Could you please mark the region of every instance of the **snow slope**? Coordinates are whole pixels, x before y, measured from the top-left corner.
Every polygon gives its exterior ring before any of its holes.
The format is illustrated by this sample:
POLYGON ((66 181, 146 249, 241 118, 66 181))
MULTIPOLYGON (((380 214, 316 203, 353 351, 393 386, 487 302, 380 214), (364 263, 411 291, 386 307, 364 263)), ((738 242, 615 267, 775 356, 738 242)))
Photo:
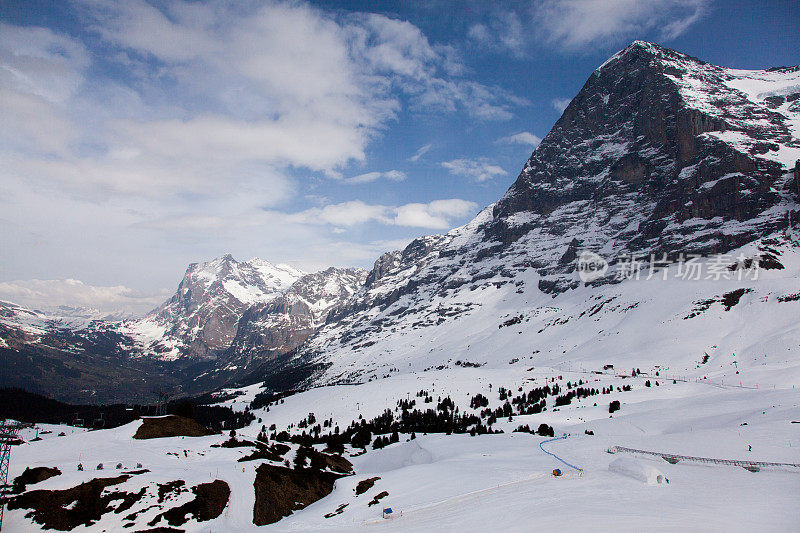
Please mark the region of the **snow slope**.
MULTIPOLYGON (((119 474, 91 470, 98 461, 108 467, 120 462, 130 470, 139 462, 150 471, 113 488, 133 492, 148 486, 147 496, 130 510, 144 510, 155 502, 155 484, 181 479, 189 486, 219 478, 231 485, 231 500, 221 517, 209 522, 192 521, 181 527, 188 531, 364 531, 388 529, 395 531, 577 530, 654 531, 790 531, 800 518, 796 502, 800 492, 800 469, 775 469, 752 473, 741 468, 668 462, 639 457, 636 461, 660 469, 671 483, 652 487, 610 471, 609 464, 618 457, 605 452, 612 445, 713 457, 800 462, 800 423, 800 401, 796 389, 781 387, 760 391, 695 382, 660 380, 658 386, 645 387, 645 377, 621 378, 612 374, 590 375, 540 367, 532 371, 513 367, 500 369, 462 368, 393 377, 360 385, 318 388, 286 398, 284 402, 257 413, 266 425, 275 423, 280 430, 313 412, 320 418, 330 416, 340 423, 377 412, 423 387, 435 395, 449 394, 465 410, 468 395, 483 391, 496 406, 498 385, 528 389, 552 379, 563 384, 568 380, 589 379, 594 386, 631 384, 633 391, 592 397, 537 415, 522 415, 497 422, 507 433, 481 436, 432 434, 405 441, 350 458, 357 474, 337 480, 333 493, 276 524, 262 527, 252 526, 254 470, 258 462, 236 463, 244 450, 210 447, 227 437, 171 438, 142 441, 130 439, 139 424, 25 444, 14 449, 10 476, 16 476, 27 466, 58 466, 64 473, 31 488, 67 488, 95 477, 119 474), (570 438, 547 445, 549 450, 584 469, 581 477, 538 449, 544 437, 510 431, 519 424, 533 424, 550 423, 558 434, 569 433, 570 438), (357 497, 353 489, 360 480, 381 477, 368 492, 357 497), (609 418, 607 405, 613 398, 622 401, 622 409, 609 418), (380 518, 383 507, 392 507, 396 516, 391 521, 380 518), (367 503, 381 491, 389 492, 376 506, 367 503), (325 515, 348 503, 342 513, 326 519, 325 515), (555 479, 549 473, 559 467, 566 475, 555 479), (84 473, 74 470, 78 461, 89 467, 84 473)), ((7 512, 5 525, 12 531, 37 529, 20 509, 7 512)), ((191 495, 183 494, 141 514, 135 522, 141 530, 161 509, 186 502, 191 495)), ((127 531, 113 512, 93 526, 75 531, 127 531)), ((254 437, 260 426, 257 422, 237 435, 254 437)))
POLYGON ((697 261, 704 279, 680 279, 680 263, 652 273, 645 264, 638 279, 629 279, 616 284, 583 287, 552 297, 530 287, 535 287, 539 276, 533 268, 516 275, 515 282, 495 286, 491 281, 503 282, 500 275, 479 288, 448 294, 426 293, 429 305, 419 310, 408 310, 388 328, 379 330, 372 325, 385 317, 396 317, 395 310, 408 304, 402 298, 382 311, 374 310, 371 323, 352 324, 351 336, 357 339, 370 338, 371 345, 359 345, 323 335, 311 340, 325 345, 317 360, 326 364, 326 371, 317 378, 319 383, 358 382, 443 366, 453 368, 458 361, 500 368, 511 366, 544 366, 595 370, 609 363, 620 369, 655 370, 657 365, 668 374, 733 382, 749 386, 800 385, 799 328, 795 319, 800 305, 797 280, 800 275, 800 252, 795 235, 755 244, 733 251, 721 259, 728 279, 715 280, 712 271, 718 259, 708 258, 697 261), (753 257, 768 249, 775 251, 783 269, 759 269, 756 279, 742 271, 728 271, 727 266, 736 264, 738 256, 753 257), (454 317, 429 316, 432 309, 466 309, 454 317), (736 304, 727 309, 722 300, 726 294, 744 290, 736 304), (699 364, 708 353, 709 363, 699 364))

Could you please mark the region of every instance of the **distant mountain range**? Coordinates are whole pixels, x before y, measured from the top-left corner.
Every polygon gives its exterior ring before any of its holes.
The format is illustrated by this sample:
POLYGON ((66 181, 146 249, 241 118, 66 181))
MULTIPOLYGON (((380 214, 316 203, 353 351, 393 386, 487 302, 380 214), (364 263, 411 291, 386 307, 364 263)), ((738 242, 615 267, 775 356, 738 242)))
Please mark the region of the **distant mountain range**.
POLYGON ((21 387, 62 399, 101 402, 148 399, 156 389, 172 390, 175 394, 205 392, 250 372, 261 363, 295 348, 324 323, 330 309, 351 296, 366 278, 366 271, 354 268, 332 268, 309 274, 287 265, 275 265, 259 259, 239 263, 229 254, 209 262, 191 264, 172 298, 140 319, 117 319, 87 310, 66 308, 45 312, 30 310, 9 302, 0 302, 0 360, 5 369, 2 385, 21 387))

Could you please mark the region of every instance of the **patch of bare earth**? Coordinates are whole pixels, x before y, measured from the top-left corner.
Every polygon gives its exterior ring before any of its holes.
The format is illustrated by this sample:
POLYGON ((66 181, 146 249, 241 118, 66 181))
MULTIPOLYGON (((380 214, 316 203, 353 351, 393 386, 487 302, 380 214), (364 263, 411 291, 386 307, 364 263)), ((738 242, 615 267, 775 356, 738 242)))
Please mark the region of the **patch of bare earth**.
POLYGON ((278 443, 272 445, 268 445, 260 442, 256 442, 254 451, 249 455, 239 458, 238 461, 241 462, 264 459, 276 462, 283 461, 283 457, 291 448, 286 445, 278 443))
POLYGON ((168 510, 155 517, 148 525, 154 525, 163 518, 172 526, 179 526, 185 524, 191 517, 200 522, 212 520, 221 515, 228 503, 231 491, 229 485, 220 479, 212 482, 199 484, 191 489, 195 495, 194 499, 182 505, 168 510))
POLYGON ((355 489, 356 496, 360 495, 366 492, 374 486, 375 482, 381 479, 380 477, 374 477, 368 478, 363 480, 358 483, 355 489))
POLYGON ((24 472, 13 480, 13 491, 16 493, 20 493, 26 490, 27 485, 32 485, 53 477, 60 475, 61 471, 57 468, 53 467, 37 467, 31 468, 27 467, 24 472))
POLYGON ((335 481, 343 475, 308 468, 298 469, 291 469, 262 463, 256 470, 255 489, 255 500, 253 521, 255 525, 265 525, 277 522, 283 518, 323 498, 332 492, 335 481))
POLYGON ((97 478, 66 490, 33 490, 10 499, 7 505, 9 510, 18 509, 31 509, 25 516, 47 529, 54 529, 64 531, 71 530, 80 525, 90 526, 101 518, 103 514, 113 510, 111 503, 118 500, 126 501, 127 493, 123 492, 116 492, 103 495, 103 490, 107 487, 119 484, 129 479, 130 475, 122 475, 114 478, 97 478))
POLYGON ((142 418, 142 424, 133 436, 134 439, 146 439, 181 436, 196 437, 212 435, 215 433, 192 419, 174 415, 154 418, 142 418))
POLYGON ((368 506, 372 506, 378 504, 380 500, 389 495, 390 494, 386 491, 382 491, 373 497, 373 498, 368 504, 368 506))
POLYGON ((320 453, 313 449, 312 453, 320 455, 329 470, 339 473, 346 474, 352 474, 353 472, 352 463, 340 455, 320 453))

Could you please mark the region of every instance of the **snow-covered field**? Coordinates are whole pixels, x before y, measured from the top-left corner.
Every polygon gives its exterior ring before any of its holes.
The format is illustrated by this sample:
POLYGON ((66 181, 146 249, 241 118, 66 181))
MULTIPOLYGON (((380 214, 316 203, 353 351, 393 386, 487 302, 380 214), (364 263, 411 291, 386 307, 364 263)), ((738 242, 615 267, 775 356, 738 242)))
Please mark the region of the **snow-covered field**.
MULTIPOLYGON (((367 419, 424 389, 435 398, 448 395, 463 409, 469 409, 469 397, 479 392, 489 397, 491 408, 500 405, 497 388, 526 391, 542 384, 582 380, 594 388, 615 386, 611 394, 591 396, 554 409, 550 398, 547 412, 498 420, 495 426, 506 433, 482 436, 430 434, 408 441, 409 435, 401 435, 401 442, 349 458, 357 474, 339 479, 332 494, 274 525, 259 527, 252 525, 256 461, 241 463, 235 461, 249 450, 210 447, 225 440, 228 435, 132 440, 140 421, 112 430, 96 431, 25 444, 14 449, 10 477, 18 476, 26 466, 56 466, 64 473, 34 486, 43 489, 65 489, 94 478, 118 475, 117 462, 127 471, 139 464, 151 471, 106 489, 136 492, 149 485, 151 491, 128 512, 144 510, 135 522, 140 530, 162 510, 155 507, 155 484, 184 479, 187 487, 221 478, 232 490, 230 502, 221 516, 210 522, 189 522, 180 528, 189 531, 312 531, 316 530, 477 531, 589 530, 646 531, 792 531, 800 521, 800 468, 767 469, 754 473, 739 467, 684 463, 670 464, 658 458, 636 457, 634 461, 657 468, 670 482, 653 486, 609 470, 609 464, 620 456, 606 453, 614 445, 661 452, 717 458, 800 463, 800 422, 800 393, 791 386, 755 390, 697 382, 675 382, 658 378, 587 374, 548 368, 527 369, 511 367, 503 369, 460 368, 396 376, 355 386, 342 385, 308 390, 253 414, 263 419, 236 433, 241 437, 255 437, 262 424, 282 430, 313 412, 319 420, 331 418, 342 427, 360 415, 367 419), (581 475, 538 448, 545 437, 511 431, 522 423, 535 427, 544 421, 569 438, 546 444, 544 448, 583 470, 581 475), (356 497, 354 489, 358 481, 380 476, 370 491, 356 497), (609 416, 608 403, 619 399, 622 409, 609 416), (395 517, 387 521, 380 516, 383 508, 392 507, 395 517), (389 492, 377 505, 367 503, 381 491, 389 492), (556 478, 550 473, 560 467, 566 475, 556 478), (344 504, 342 514, 324 518, 344 504), (632 385, 629 392, 615 391, 623 385, 632 385), (105 471, 94 470, 97 463, 104 463, 105 471), (87 468, 77 472, 79 461, 87 468)), ((5 524, 9 531, 28 531, 35 528, 22 510, 7 511, 5 524)), ((90 528, 79 527, 74 531, 130 531, 113 512, 90 528)), ((179 505, 192 498, 185 492, 164 505, 179 505)), ((240 405, 256 391, 253 387, 233 405, 240 405)))

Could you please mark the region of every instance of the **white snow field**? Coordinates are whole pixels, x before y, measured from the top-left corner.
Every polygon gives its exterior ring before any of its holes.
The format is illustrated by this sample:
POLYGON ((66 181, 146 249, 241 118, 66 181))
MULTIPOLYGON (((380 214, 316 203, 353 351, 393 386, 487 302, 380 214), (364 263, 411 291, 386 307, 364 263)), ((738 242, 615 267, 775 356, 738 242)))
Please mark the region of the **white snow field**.
POLYGON ((609 471, 637 480, 649 485, 668 484, 669 482, 668 478, 659 470, 655 466, 646 464, 631 458, 625 457, 621 457, 612 461, 609 465, 609 471))
MULTIPOLYGON (((220 478, 231 486, 231 500, 220 518, 205 522, 190 521, 178 529, 194 532, 219 531, 373 531, 574 531, 793 531, 800 522, 800 469, 788 467, 751 472, 739 467, 685 463, 671 464, 656 457, 635 457, 637 463, 660 470, 670 484, 650 485, 609 470, 609 463, 624 456, 606 453, 614 445, 670 453, 717 458, 800 463, 800 423, 800 393, 790 386, 756 390, 694 382, 675 382, 658 378, 594 375, 544 368, 528 369, 511 367, 502 369, 460 368, 396 376, 355 386, 344 385, 318 388, 286 398, 284 402, 256 412, 267 426, 274 423, 280 430, 314 412, 318 419, 331 418, 342 426, 361 415, 368 418, 425 388, 433 397, 449 395, 462 409, 478 391, 490 398, 490 408, 499 405, 497 387, 528 390, 545 383, 585 380, 594 388, 614 386, 615 393, 591 396, 540 414, 501 419, 494 425, 506 433, 482 436, 431 434, 407 441, 409 435, 401 435, 401 442, 350 459, 357 474, 339 479, 332 494, 275 524, 256 528, 253 524, 255 462, 235 462, 250 449, 210 447, 227 439, 227 435, 132 440, 140 421, 115 429, 89 432, 24 444, 13 450, 10 478, 19 475, 26 466, 57 466, 63 473, 31 488, 65 489, 97 477, 112 477, 124 472, 113 469, 118 462, 128 471, 138 463, 151 471, 104 490, 135 492, 150 486, 145 498, 121 515, 110 513, 92 527, 78 527, 74 531, 132 531, 120 521, 123 515, 144 510, 136 519, 136 530, 142 530, 162 509, 155 507, 155 484, 184 479, 188 487, 220 478), (553 425, 557 434, 570 433, 569 438, 548 443, 546 449, 584 470, 581 475, 540 450, 544 437, 511 431, 522 423, 534 427, 543 422, 553 425), (369 491, 357 497, 353 489, 360 480, 381 477, 369 491), (609 416, 608 403, 617 398, 622 409, 609 416), (376 506, 367 503, 381 491, 389 492, 376 506), (382 519, 382 508, 391 506, 395 518, 382 519), (340 515, 324 518, 343 504, 348 504, 340 515), (550 473, 559 467, 565 474, 555 479, 550 473), (616 392, 622 385, 632 385, 630 392, 616 392), (75 467, 80 461, 87 468, 81 473, 75 467), (105 471, 94 470, 102 461, 105 471)), ((39 528, 20 510, 7 511, 4 525, 11 531, 31 531, 39 528)), ((257 422, 236 434, 254 437, 262 426, 257 422)), ((164 505, 177 506, 193 498, 186 492, 164 505)))

